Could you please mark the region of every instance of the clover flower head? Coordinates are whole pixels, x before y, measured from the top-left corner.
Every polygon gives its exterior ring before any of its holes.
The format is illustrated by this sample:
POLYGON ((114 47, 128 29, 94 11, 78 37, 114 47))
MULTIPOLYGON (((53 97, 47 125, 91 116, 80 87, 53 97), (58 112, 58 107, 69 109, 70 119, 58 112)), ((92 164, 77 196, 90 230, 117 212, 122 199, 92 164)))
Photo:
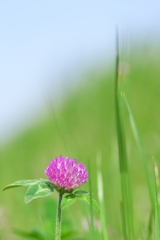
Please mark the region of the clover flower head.
POLYGON ((77 164, 77 160, 75 159, 70 159, 69 157, 63 158, 62 155, 61 156, 56 158, 50 162, 50 163, 45 170, 45 173, 49 180, 60 190, 70 191, 74 189, 87 182, 88 178, 88 172, 86 171, 86 167, 81 163, 77 164))

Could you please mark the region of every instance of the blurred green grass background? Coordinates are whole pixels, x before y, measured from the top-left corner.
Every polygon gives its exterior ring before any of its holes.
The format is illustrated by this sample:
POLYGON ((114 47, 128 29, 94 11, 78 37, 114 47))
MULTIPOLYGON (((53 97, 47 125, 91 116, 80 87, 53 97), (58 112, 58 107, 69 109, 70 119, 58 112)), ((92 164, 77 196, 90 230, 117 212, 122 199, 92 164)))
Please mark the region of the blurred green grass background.
MULTIPOLYGON (((94 198, 98 201, 97 176, 97 157, 100 153, 102 160, 101 168, 103 179, 107 226, 110 239, 120 240, 122 236, 122 230, 120 214, 120 204, 121 200, 120 189, 120 181, 117 142, 115 122, 114 85, 115 70, 113 65, 107 70, 102 71, 97 74, 95 70, 91 71, 82 77, 82 81, 78 84, 77 88, 70 92, 59 108, 54 109, 52 102, 48 103, 48 115, 44 117, 40 116, 36 123, 11 141, 5 144, 0 151, 0 185, 1 189, 6 185, 21 179, 34 179, 45 178, 44 171, 50 160, 60 155, 69 156, 85 163, 90 159, 93 194, 94 198)), ((160 86, 160 70, 159 66, 160 58, 157 50, 155 55, 144 47, 136 47, 133 50, 130 58, 120 64, 130 69, 127 75, 122 74, 122 83, 139 131, 150 168, 152 168, 152 156, 159 164, 160 152, 159 144, 160 134, 160 96, 159 92, 160 86)), ((25 206, 23 199, 25 189, 15 189, 1 194, 0 205, 0 239, 23 239, 13 234, 13 229, 20 229, 27 231, 35 228, 44 231, 42 227, 47 226, 48 231, 52 231, 52 222, 50 222, 50 217, 46 217, 47 212, 54 215, 55 209, 52 205, 52 198, 57 199, 56 193, 51 197, 44 199, 38 199, 25 206)), ((147 224, 150 212, 150 205, 145 176, 139 153, 128 120, 127 113, 124 112, 125 120, 125 130, 127 137, 127 152, 129 160, 129 168, 131 176, 131 182, 133 189, 134 221, 136 235, 136 239, 145 239, 147 224)), ((84 227, 89 218, 89 207, 78 203, 63 211, 65 220, 63 224, 63 228, 72 229, 76 232, 77 238, 73 239, 89 239, 89 230, 84 227)), ((99 231, 99 215, 95 213, 97 232, 99 231)), ((81 188, 88 191, 88 183, 81 188)), ((99 234, 97 238, 101 239, 99 234)))

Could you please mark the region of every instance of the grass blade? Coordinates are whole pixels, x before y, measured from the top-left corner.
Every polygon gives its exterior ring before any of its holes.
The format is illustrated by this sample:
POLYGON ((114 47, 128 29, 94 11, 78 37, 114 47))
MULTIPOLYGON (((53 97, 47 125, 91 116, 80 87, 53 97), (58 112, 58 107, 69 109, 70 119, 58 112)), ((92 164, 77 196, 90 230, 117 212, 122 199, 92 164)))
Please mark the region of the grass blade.
POLYGON ((157 184, 158 180, 157 182, 158 178, 158 168, 155 163, 154 170, 154 175, 155 191, 155 240, 159 240, 160 238, 160 217, 159 213, 158 198, 157 184))
POLYGON ((90 163, 90 159, 88 159, 88 172, 89 176, 88 180, 89 186, 89 191, 90 195, 89 193, 90 201, 90 221, 91 235, 91 239, 95 240, 95 234, 94 221, 93 212, 93 208, 92 193, 92 189, 91 178, 90 163))
POLYGON ((126 98, 125 94, 123 93, 123 98, 129 117, 130 123, 135 139, 137 145, 140 153, 144 168, 147 181, 148 185, 148 188, 150 199, 151 204, 153 209, 154 209, 154 190, 152 181, 149 170, 147 163, 146 157, 144 152, 141 140, 135 123, 130 107, 126 98))
POLYGON ((97 168, 98 166, 97 177, 98 191, 98 195, 100 207, 100 216, 102 231, 103 240, 109 240, 107 230, 107 226, 105 212, 106 214, 105 209, 104 198, 103 189, 103 185, 102 174, 100 169, 101 163, 101 159, 98 155, 97 160, 97 168))
POLYGON ((119 85, 120 81, 118 73, 119 63, 119 46, 118 33, 117 35, 116 44, 117 42, 116 51, 117 49, 116 58, 116 64, 115 85, 115 112, 116 116, 117 136, 118 140, 119 160, 120 170, 121 182, 122 202, 122 217, 123 231, 124 239, 126 240, 130 240, 134 239, 133 215, 132 206, 132 202, 131 187, 130 183, 128 167, 127 160, 126 148, 125 135, 122 122, 121 109, 119 93, 119 85))

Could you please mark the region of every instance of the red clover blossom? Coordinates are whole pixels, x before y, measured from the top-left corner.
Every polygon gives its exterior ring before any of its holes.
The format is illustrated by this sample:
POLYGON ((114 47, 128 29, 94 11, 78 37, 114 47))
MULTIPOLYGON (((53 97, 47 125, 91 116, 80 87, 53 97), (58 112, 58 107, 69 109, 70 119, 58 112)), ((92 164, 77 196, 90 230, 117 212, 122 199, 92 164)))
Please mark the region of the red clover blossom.
POLYGON ((81 163, 77 164, 77 163, 76 159, 70 159, 69 157, 63 158, 62 155, 59 157, 58 157, 51 161, 47 168, 45 169, 45 173, 50 181, 59 189, 57 190, 71 191, 74 189, 87 182, 88 178, 88 172, 86 171, 86 167, 81 163))

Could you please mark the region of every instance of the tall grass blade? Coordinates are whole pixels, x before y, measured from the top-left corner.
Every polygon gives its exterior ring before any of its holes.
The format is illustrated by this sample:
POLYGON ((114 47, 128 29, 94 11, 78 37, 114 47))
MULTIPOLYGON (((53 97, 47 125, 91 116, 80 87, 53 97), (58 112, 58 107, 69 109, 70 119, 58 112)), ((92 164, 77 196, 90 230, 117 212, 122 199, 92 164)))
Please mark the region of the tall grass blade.
POLYGON ((155 240, 159 240, 160 238, 160 217, 159 213, 158 198, 157 184, 158 182, 158 168, 155 164, 154 169, 154 175, 155 191, 155 240))
POLYGON ((149 218, 148 222, 147 231, 147 239, 145 240, 151 240, 152 239, 153 229, 153 215, 154 217, 153 209, 151 209, 149 218))
POLYGON ((126 98, 125 94, 123 92, 123 98, 128 114, 130 122, 131 127, 135 138, 136 143, 138 147, 140 153, 144 168, 147 181, 148 185, 148 188, 150 199, 151 204, 153 209, 154 209, 154 189, 151 177, 147 163, 146 157, 144 152, 141 140, 135 123, 130 107, 126 98))
POLYGON ((90 162, 90 159, 88 159, 88 176, 89 174, 88 181, 89 185, 90 201, 90 225, 91 239, 95 240, 95 232, 94 223, 93 208, 92 192, 92 188, 91 177, 90 162))
POLYGON ((98 192, 98 196, 100 207, 100 216, 102 232, 103 240, 109 240, 107 231, 107 227, 105 211, 104 197, 103 190, 103 186, 102 173, 100 169, 101 167, 101 157, 99 156, 97 156, 97 168, 98 166, 97 176, 98 192))
POLYGON ((115 84, 115 112, 116 116, 117 136, 118 140, 119 160, 120 170, 121 182, 122 202, 122 217, 123 231, 124 239, 126 240, 130 240, 134 239, 133 215, 132 206, 132 201, 131 188, 129 176, 128 166, 127 161, 126 146, 125 137, 125 133, 123 128, 121 110, 120 100, 119 91, 119 83, 120 81, 118 72, 119 64, 119 45, 118 34, 117 32, 116 47, 116 63, 115 84))

